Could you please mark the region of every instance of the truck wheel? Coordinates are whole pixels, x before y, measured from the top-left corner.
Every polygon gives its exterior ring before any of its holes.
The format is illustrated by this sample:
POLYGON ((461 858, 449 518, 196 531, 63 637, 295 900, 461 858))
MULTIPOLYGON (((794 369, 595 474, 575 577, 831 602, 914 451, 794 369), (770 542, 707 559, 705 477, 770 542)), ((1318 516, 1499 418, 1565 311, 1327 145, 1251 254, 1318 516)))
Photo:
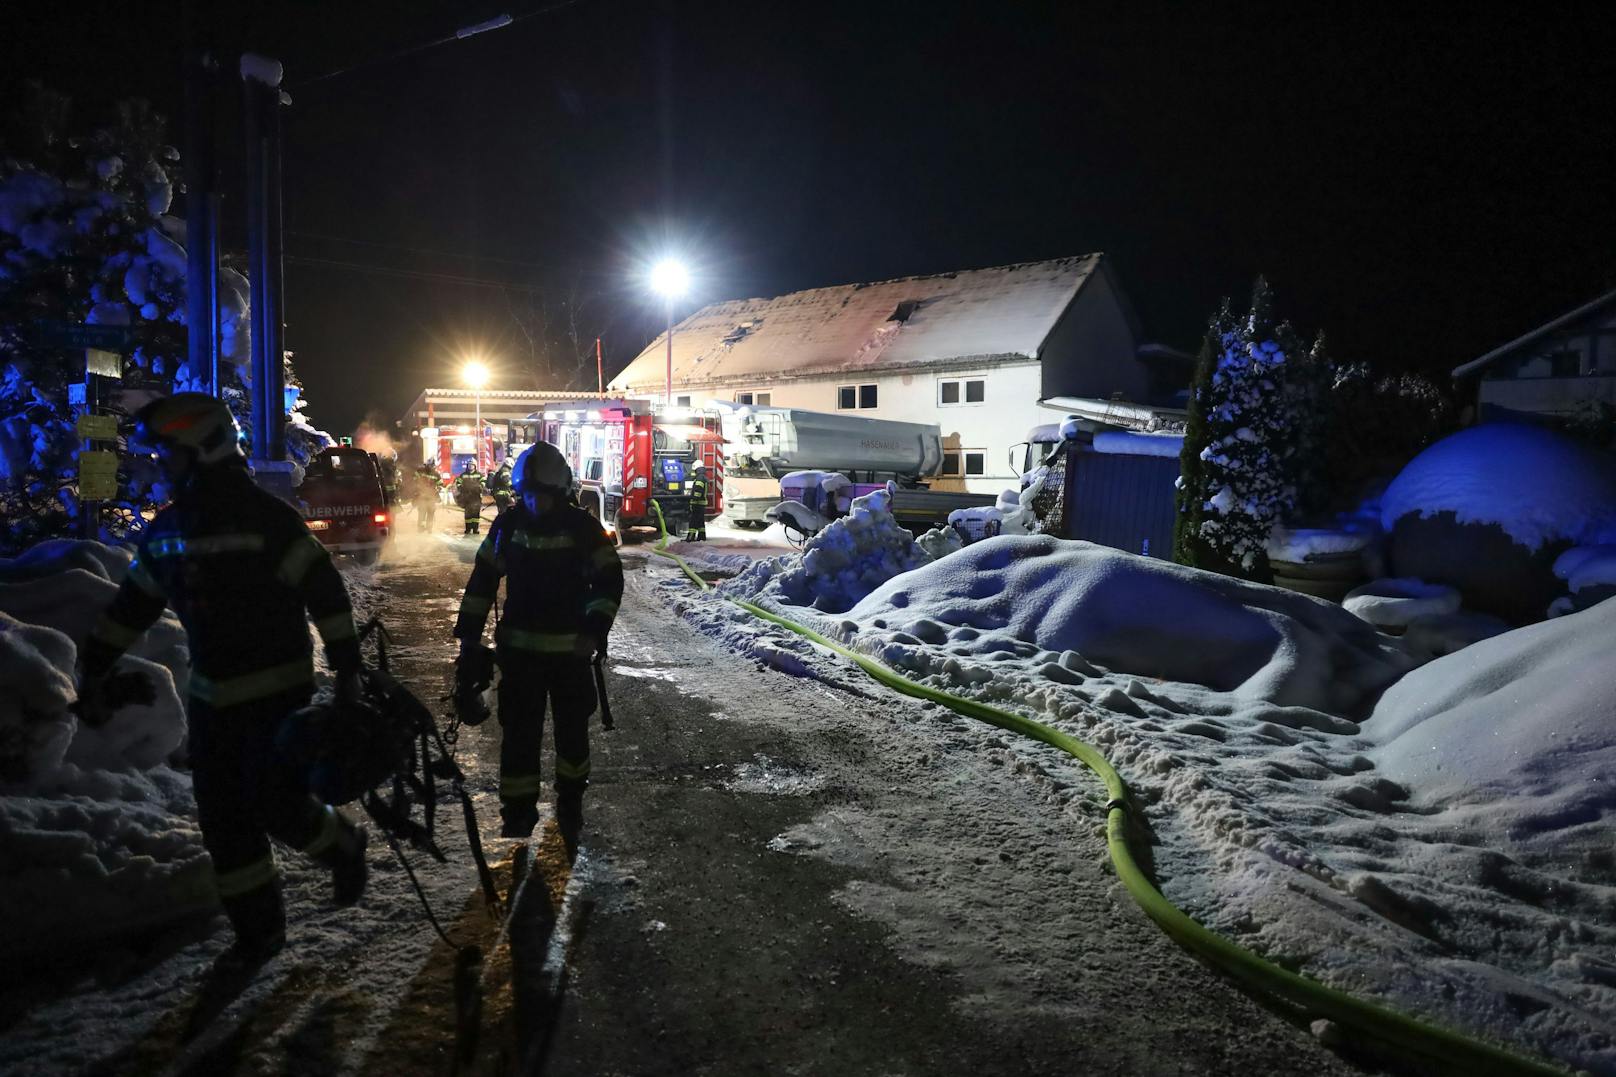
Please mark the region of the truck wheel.
POLYGON ((354 556, 357 563, 362 566, 368 567, 376 565, 380 558, 380 550, 363 550, 355 553, 354 556))

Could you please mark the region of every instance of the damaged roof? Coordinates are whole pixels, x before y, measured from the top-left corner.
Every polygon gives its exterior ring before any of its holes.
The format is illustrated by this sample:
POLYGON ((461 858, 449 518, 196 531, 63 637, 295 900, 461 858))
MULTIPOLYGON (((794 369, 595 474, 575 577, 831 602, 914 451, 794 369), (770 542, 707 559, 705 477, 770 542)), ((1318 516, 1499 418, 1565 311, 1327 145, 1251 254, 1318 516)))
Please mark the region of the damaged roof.
MULTIPOLYGON (((747 379, 767 375, 854 372, 975 359, 1037 358, 1048 335, 1104 257, 1097 254, 877 282, 812 289, 776 297, 727 301, 702 308, 675 326, 673 333, 674 380, 685 385, 747 379)), ((663 334, 611 381, 613 388, 634 390, 664 385, 667 341, 663 334)))

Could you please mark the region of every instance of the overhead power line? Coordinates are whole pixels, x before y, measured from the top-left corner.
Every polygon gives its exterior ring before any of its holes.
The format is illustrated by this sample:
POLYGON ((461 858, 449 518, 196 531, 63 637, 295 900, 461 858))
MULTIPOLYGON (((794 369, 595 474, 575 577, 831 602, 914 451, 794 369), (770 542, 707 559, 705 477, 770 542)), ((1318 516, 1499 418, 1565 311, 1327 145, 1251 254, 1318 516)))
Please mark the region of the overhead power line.
POLYGON ((490 279, 374 265, 355 262, 287 254, 283 257, 286 262, 348 271, 373 275, 468 287, 476 287, 536 294, 542 294, 547 290, 531 283, 490 279))

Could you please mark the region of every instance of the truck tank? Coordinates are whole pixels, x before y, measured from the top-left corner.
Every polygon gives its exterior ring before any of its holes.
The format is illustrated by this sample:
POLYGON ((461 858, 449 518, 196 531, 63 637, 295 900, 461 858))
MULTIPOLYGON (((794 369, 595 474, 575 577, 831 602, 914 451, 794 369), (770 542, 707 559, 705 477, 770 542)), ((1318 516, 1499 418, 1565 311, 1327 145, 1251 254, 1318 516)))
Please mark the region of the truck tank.
POLYGON ((795 470, 849 471, 920 477, 936 474, 942 463, 941 433, 938 425, 885 420, 791 408, 756 407, 739 409, 722 417, 727 473, 747 477, 777 476, 795 470))

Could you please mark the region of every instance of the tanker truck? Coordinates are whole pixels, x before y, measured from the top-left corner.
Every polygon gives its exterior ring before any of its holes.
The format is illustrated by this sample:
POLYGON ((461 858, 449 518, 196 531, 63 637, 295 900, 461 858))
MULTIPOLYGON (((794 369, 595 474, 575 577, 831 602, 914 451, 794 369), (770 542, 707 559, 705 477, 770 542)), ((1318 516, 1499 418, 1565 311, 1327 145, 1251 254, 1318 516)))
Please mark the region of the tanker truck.
POLYGON ((995 504, 995 495, 929 489, 926 480, 936 477, 944 462, 941 432, 937 425, 867 418, 792 408, 742 407, 721 415, 725 460, 725 514, 737 527, 762 529, 769 521, 768 512, 782 502, 781 478, 816 472, 846 477, 848 498, 894 481, 898 487, 891 504, 894 517, 913 530, 921 531, 946 521, 950 510, 995 504))

